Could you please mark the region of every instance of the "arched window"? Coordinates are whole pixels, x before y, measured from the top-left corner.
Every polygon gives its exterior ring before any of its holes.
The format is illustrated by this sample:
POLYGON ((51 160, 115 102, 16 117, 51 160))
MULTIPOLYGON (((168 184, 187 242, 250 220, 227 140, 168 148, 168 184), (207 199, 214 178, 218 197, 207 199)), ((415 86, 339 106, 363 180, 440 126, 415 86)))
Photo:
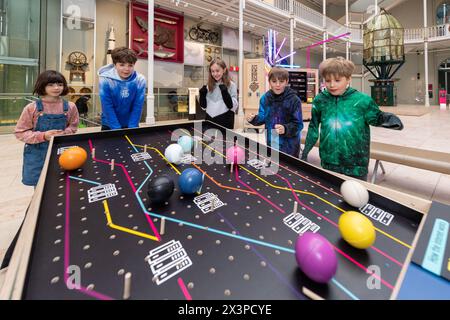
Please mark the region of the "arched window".
POLYGON ((437 25, 446 24, 446 23, 450 23, 450 1, 445 1, 439 5, 436 12, 436 21, 437 25))

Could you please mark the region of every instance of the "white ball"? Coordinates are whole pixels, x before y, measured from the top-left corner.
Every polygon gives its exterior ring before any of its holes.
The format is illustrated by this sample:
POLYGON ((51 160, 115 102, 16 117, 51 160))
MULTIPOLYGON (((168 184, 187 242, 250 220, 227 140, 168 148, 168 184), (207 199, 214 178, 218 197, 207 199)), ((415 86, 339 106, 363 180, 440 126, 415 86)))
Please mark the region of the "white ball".
POLYGON ((177 164, 177 165, 181 163, 181 160, 184 154, 183 149, 179 144, 175 143, 174 144, 170 144, 165 150, 164 154, 167 159, 170 163, 177 164))
POLYGON ((343 197, 346 202, 353 207, 360 208, 367 204, 369 200, 369 193, 367 189, 360 183, 356 181, 352 180, 347 180, 342 183, 340 190, 343 197))

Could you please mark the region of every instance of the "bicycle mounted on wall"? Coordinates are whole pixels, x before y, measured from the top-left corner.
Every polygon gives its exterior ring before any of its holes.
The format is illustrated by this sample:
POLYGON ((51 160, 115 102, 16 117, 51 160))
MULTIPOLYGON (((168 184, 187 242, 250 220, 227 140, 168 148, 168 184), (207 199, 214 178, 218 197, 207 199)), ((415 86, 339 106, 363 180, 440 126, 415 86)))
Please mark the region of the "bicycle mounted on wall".
POLYGON ((201 41, 213 43, 217 43, 219 39, 219 33, 215 31, 210 30, 201 28, 201 23, 200 23, 190 28, 189 33, 189 37, 193 40, 197 41, 201 41))

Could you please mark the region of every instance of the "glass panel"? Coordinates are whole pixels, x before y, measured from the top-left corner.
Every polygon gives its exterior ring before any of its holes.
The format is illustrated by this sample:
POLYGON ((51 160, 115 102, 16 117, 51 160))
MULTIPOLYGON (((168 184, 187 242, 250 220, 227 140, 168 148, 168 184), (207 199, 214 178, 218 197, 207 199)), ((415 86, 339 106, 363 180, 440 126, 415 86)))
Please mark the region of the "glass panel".
POLYGON ((28 103, 34 101, 34 97, 28 96, 10 96, 0 95, 0 134, 8 134, 13 133, 17 120, 20 116, 23 109, 28 103))
MULTIPOLYGON (((158 90, 158 94, 155 94, 155 117, 157 121, 171 120, 186 119, 188 118, 188 103, 189 97, 187 93, 183 92, 187 90, 179 89, 162 88, 158 90)), ((143 119, 142 117, 141 121, 145 122, 146 105, 144 105, 143 119)))
POLYGON ((6 57, 23 58, 28 58, 37 59, 39 54, 39 40, 40 18, 40 1, 26 0, 0 0, 0 44, 0 56, 6 57))
POLYGON ((25 105, 30 102, 34 84, 38 74, 39 48, 40 20, 40 0, 0 0, 0 133, 11 133, 25 105))

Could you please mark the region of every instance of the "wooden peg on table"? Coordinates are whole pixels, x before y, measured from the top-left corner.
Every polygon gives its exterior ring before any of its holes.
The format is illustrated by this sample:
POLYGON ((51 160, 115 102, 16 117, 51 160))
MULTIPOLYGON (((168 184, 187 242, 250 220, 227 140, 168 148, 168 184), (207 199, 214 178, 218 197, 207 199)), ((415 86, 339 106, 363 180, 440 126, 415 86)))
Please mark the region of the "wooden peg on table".
POLYGON ((131 287, 131 278, 132 274, 129 272, 127 272, 124 277, 124 286, 123 299, 129 299, 130 295, 131 287))
POLYGON ((165 218, 163 218, 161 219, 160 230, 160 235, 164 235, 165 231, 165 218))
POLYGON ((309 298, 313 300, 325 300, 325 299, 313 292, 307 288, 303 286, 302 289, 302 293, 309 298))

